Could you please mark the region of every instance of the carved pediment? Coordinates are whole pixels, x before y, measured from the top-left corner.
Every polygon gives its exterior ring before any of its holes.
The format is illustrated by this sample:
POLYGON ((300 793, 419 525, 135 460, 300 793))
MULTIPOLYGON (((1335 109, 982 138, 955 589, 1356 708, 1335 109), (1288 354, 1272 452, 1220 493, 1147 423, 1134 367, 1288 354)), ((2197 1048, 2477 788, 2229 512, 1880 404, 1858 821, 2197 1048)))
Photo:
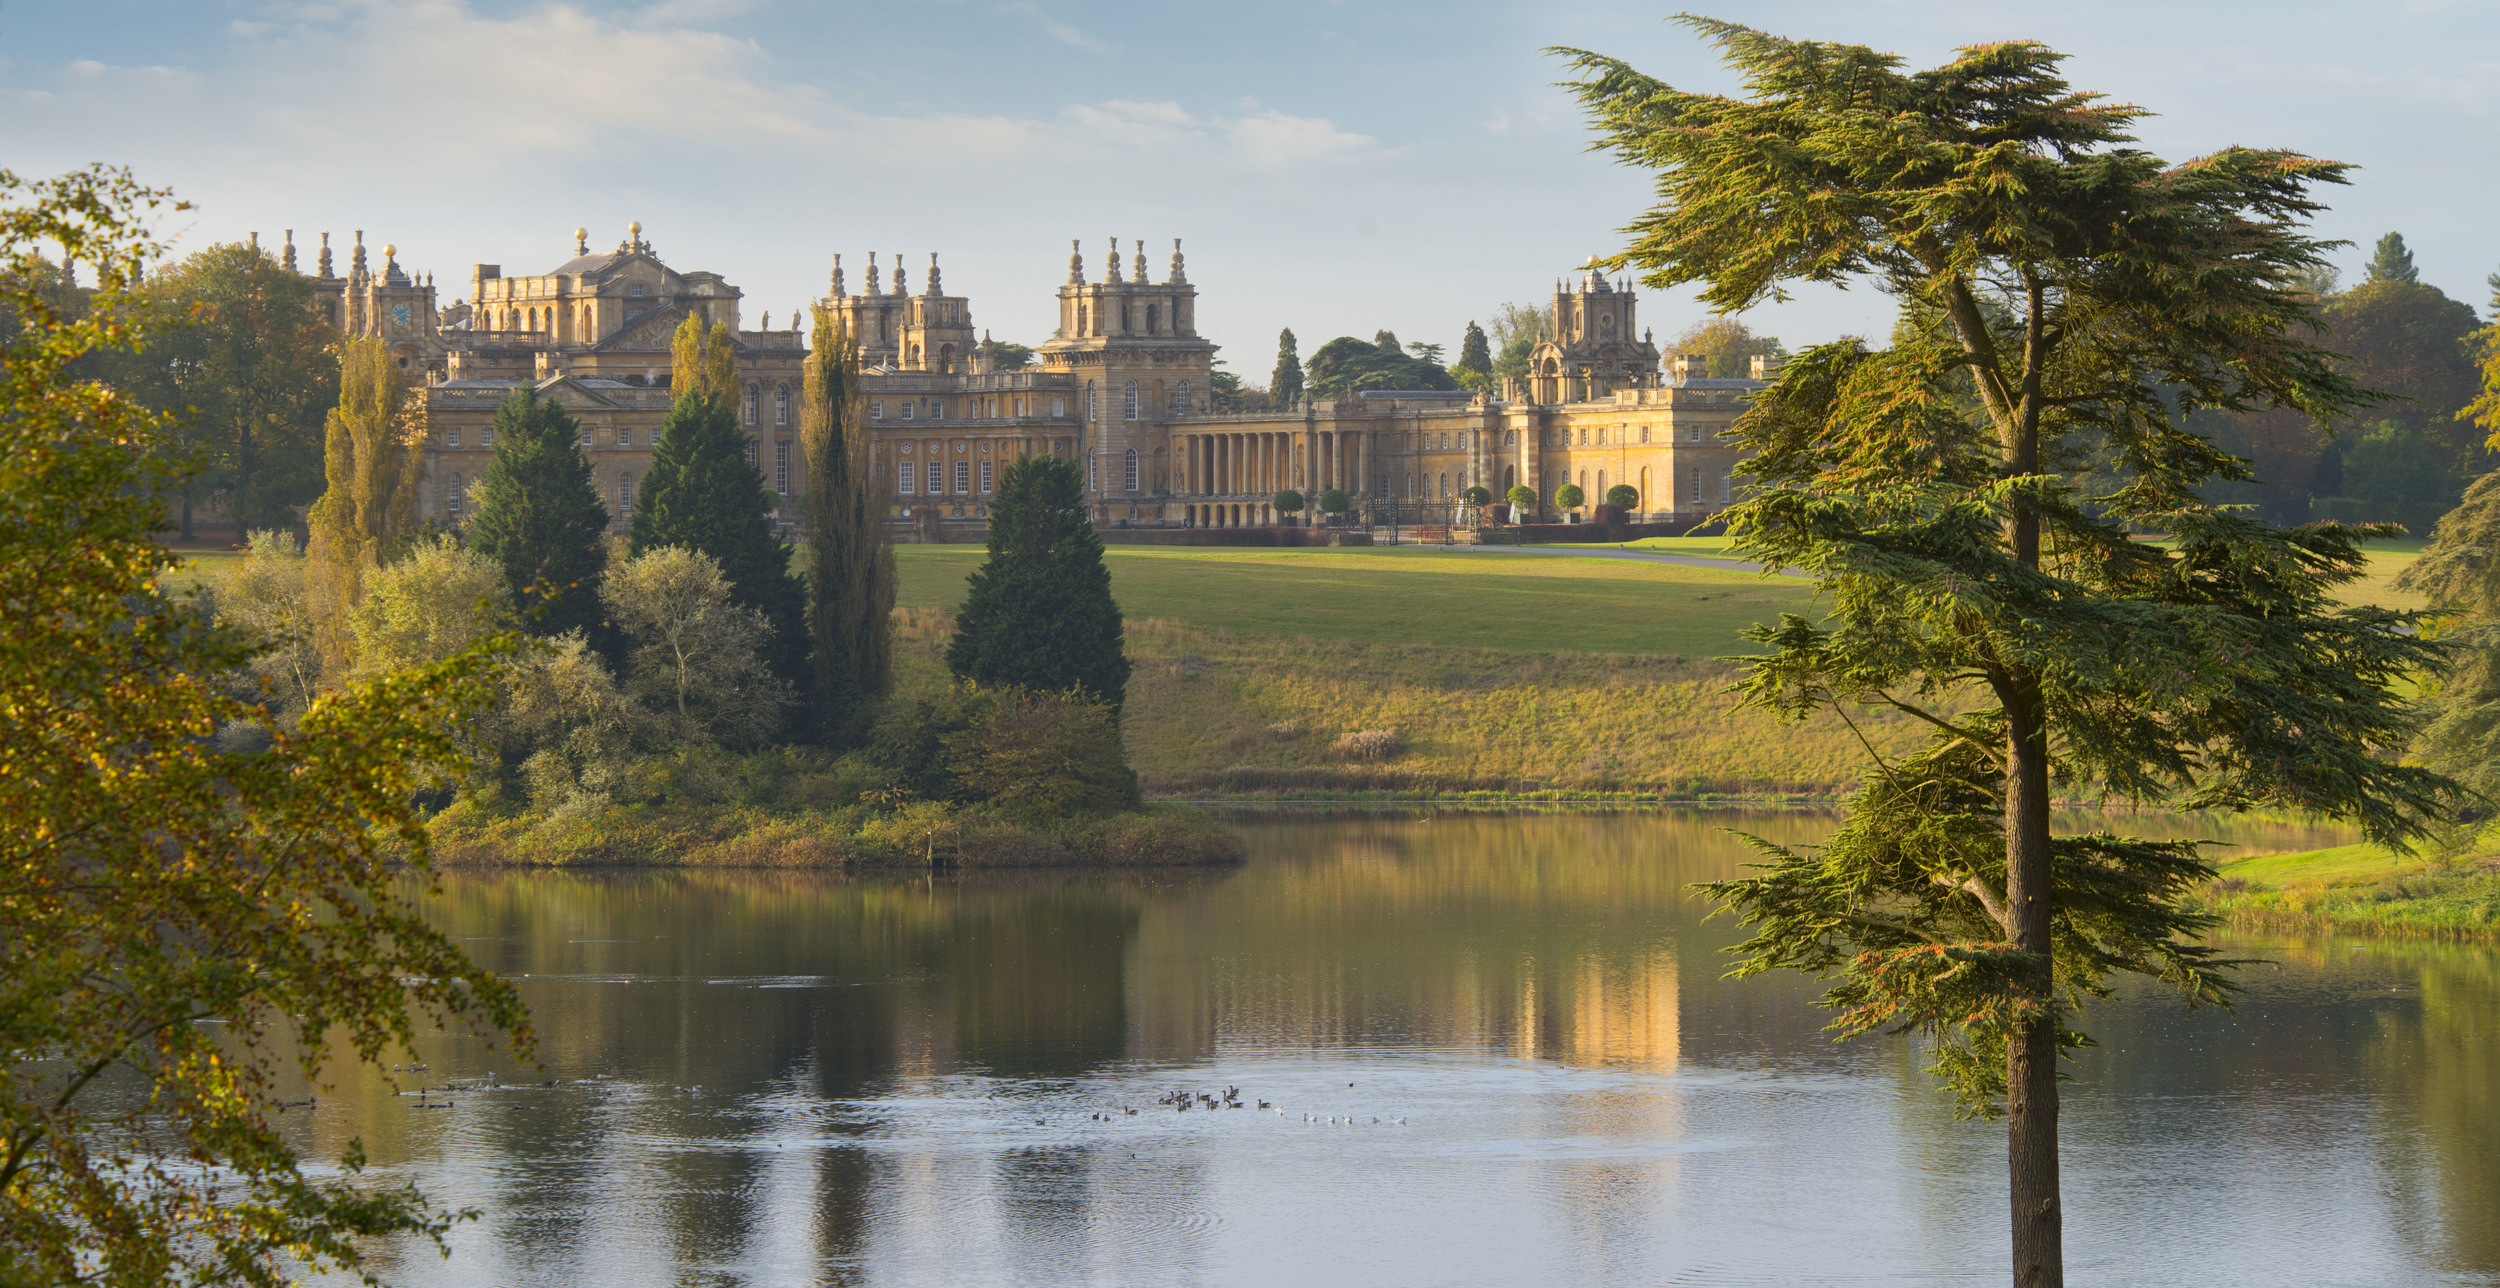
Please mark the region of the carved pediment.
POLYGON ((596 346, 602 352, 670 352, 675 331, 681 325, 684 315, 682 310, 662 309, 633 321, 607 340, 596 346))

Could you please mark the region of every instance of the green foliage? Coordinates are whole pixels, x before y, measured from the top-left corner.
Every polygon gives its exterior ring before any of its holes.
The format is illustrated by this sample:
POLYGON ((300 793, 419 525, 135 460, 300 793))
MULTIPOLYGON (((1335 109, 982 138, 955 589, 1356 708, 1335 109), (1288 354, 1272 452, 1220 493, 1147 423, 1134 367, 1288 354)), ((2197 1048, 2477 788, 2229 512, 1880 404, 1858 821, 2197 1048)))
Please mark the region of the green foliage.
POLYGON ((2500 798, 2500 471, 2480 476, 2466 491, 2460 505, 2438 521, 2435 535, 2420 557, 2398 574, 2393 587, 2424 596, 2441 614, 2436 631, 2455 646, 2454 669, 2428 691, 2424 702, 2429 718, 2412 748, 2426 766, 2456 778, 2483 798, 2473 816, 2486 819, 2500 798))
POLYGON ((811 557, 807 573, 809 625, 813 641, 815 724, 817 734, 839 746, 857 737, 866 722, 869 705, 892 687, 892 617, 897 581, 882 472, 873 462, 864 413, 858 344, 819 309, 803 381, 801 439, 807 473, 806 510, 811 557))
POLYGON ((524 617, 523 628, 547 637, 569 631, 600 634, 602 622, 596 584, 608 561, 605 537, 610 515, 593 486, 590 466, 580 448, 580 427, 558 401, 539 402, 534 387, 516 390, 496 411, 494 455, 476 486, 477 508, 465 532, 471 548, 500 566, 511 604, 544 606, 524 617))
POLYGON ((1578 510, 1584 503, 1586 498, 1584 489, 1573 483, 1564 483, 1556 489, 1554 499, 1558 508, 1567 511, 1578 510))
MULTIPOLYGON (((2328 302, 2323 315, 2331 331, 2325 345, 2337 353, 2336 368, 2362 387, 2390 396, 2388 403, 2367 413, 2374 419, 2390 419, 2416 429, 2446 467, 2462 470, 2474 466, 2481 457, 2473 428, 2461 415, 2479 393, 2473 341, 2479 323, 2471 307, 2419 282, 2375 278, 2328 302)), ((2329 421, 2348 434, 2369 428, 2344 417, 2329 421)))
POLYGON ((1606 504, 1628 512, 1639 508, 1641 498, 1638 489, 1628 484, 1615 484, 1608 489, 1604 499, 1606 504))
POLYGON ((369 1063, 439 1027, 530 1050, 523 1009, 509 985, 469 961, 406 896, 427 874, 426 835, 410 802, 450 780, 462 759, 449 731, 485 704, 494 660, 478 653, 323 696, 262 751, 220 751, 212 733, 271 714, 221 690, 222 679, 247 666, 254 643, 214 624, 201 604, 160 594, 158 579, 179 565, 153 538, 168 495, 179 485, 167 417, 76 373, 90 354, 149 341, 149 321, 131 300, 142 264, 162 253, 143 221, 180 204, 99 166, 41 183, 0 171, 0 295, 13 319, 0 365, 0 595, 14 615, 0 642, 0 827, 5 830, 0 933, 0 1282, 12 1284, 278 1284, 336 1269, 364 1272, 369 1238, 439 1236, 453 1219, 407 1188, 365 1189, 357 1140, 338 1142, 338 1167, 305 1168, 298 1151, 315 1138, 274 1118, 282 1072, 318 1081, 333 1052, 369 1063), (32 285, 51 246, 96 276, 92 314, 65 317, 32 285))
POLYGON ((1462 340, 1460 357, 1452 369, 1453 374, 1471 372, 1486 376, 1492 376, 1492 355, 1487 334, 1475 321, 1469 320, 1462 340))
POLYGON ((261 530, 249 533, 246 559, 216 583, 214 600, 217 623, 247 645, 252 657, 245 670, 253 692, 240 696, 267 702, 276 728, 291 730, 319 694, 320 660, 311 643, 312 625, 303 554, 293 535, 282 531, 261 530))
POLYGON ((968 727, 944 737, 944 762, 957 795, 994 804, 1015 815, 1038 819, 1092 818, 1138 807, 1137 777, 1124 762, 1116 710, 1076 690, 1052 694, 1012 688, 987 695, 979 715, 968 727))
POLYGON ((763 615, 739 602, 718 561, 708 554, 679 547, 659 547, 636 555, 606 577, 600 594, 610 616, 633 639, 624 691, 658 709, 669 721, 672 741, 680 744, 753 746, 769 738, 793 700, 789 686, 772 673, 763 655, 774 634, 763 615))
POLYGON ((731 398, 686 391, 678 396, 663 425, 632 521, 630 550, 635 555, 670 546, 703 553, 717 561, 739 603, 758 612, 772 629, 764 654, 774 674, 795 687, 809 680, 805 587, 789 570, 790 550, 775 533, 772 516, 778 505, 760 470, 746 459, 745 439, 736 426, 731 398))
POLYGON ((2182 413, 2281 406, 2330 421, 2372 401, 2312 343, 2315 300, 2300 287, 2325 247, 2305 233, 2315 184, 2340 182, 2347 167, 2289 152, 2227 148, 2177 168, 2128 144, 2140 110, 2069 90, 2054 51, 2023 41, 1978 45, 1925 73, 1863 46, 1786 41, 1734 24, 1687 17, 1737 67, 1751 98, 1683 93, 1604 55, 1565 49, 1606 147, 1658 175, 1659 205, 1631 223, 1632 245, 1616 259, 1658 290, 1698 282, 1705 304, 1733 314, 1797 281, 1874 283, 1945 325, 1909 328, 1882 351, 1848 340, 1800 354, 1737 424, 1752 494, 1729 515, 1738 550, 1771 570, 1812 574, 1831 607, 1821 622, 1790 615, 1755 636, 1776 651, 1751 665, 1743 700, 1788 715, 1861 707, 1898 710, 1937 728, 1926 753, 1876 762, 1841 844, 1775 855, 1762 875, 1713 888, 1758 931, 1745 952, 1750 969, 1795 966, 1836 977, 1841 1030, 1923 1028, 1942 1043, 1939 1071, 1971 1107, 2005 1096, 2017 1282, 2062 1283, 2055 1118, 2057 1053, 2077 1043, 2070 1003, 2103 990, 2112 971, 2154 974, 2197 1002, 2221 997, 2180 900, 2202 867, 2179 843, 2052 834, 2053 791, 2215 809, 2286 808, 2354 819, 2372 837, 2401 842, 2430 834, 2456 798, 2447 779, 2393 759, 2412 727, 2390 690, 2441 652, 2414 632, 2420 615, 2339 607, 2332 589, 2361 575, 2363 528, 2278 529, 2202 502, 2198 489, 2248 470, 2182 424, 2182 413), (2104 453, 2128 481, 2084 505, 2074 475, 2104 453), (2130 527, 2171 533, 2165 547, 2132 541, 2130 527))
POLYGON ((481 553, 463 548, 447 534, 420 543, 407 557, 366 575, 363 597, 351 612, 350 623, 355 643, 356 677, 378 677, 436 665, 471 651, 511 627, 511 601, 501 565, 481 553))
POLYGON ((1524 484, 1516 484, 1507 490, 1504 499, 1513 509, 1514 515, 1522 521, 1536 513, 1539 507, 1539 500, 1535 489, 1524 484))
POLYGON ((1277 358, 1271 378, 1270 394, 1278 407, 1289 408, 1297 404, 1304 395, 1304 371, 1298 357, 1296 337, 1289 327, 1280 331, 1277 358))
POLYGON ((1270 503, 1277 512, 1288 515, 1297 513, 1305 508, 1306 498, 1300 491, 1292 489, 1286 489, 1275 493, 1270 503))
POLYGON ((733 403, 737 393, 735 373, 735 344, 727 322, 716 323, 707 333, 699 312, 690 309, 672 338, 672 392, 680 405, 690 397, 715 401, 726 407, 733 403))
POLYGON ((319 314, 313 280, 285 269, 268 254, 245 244, 217 244, 153 274, 132 302, 160 324, 143 352, 103 355, 104 377, 160 411, 194 413, 177 421, 180 444, 197 453, 198 474, 181 481, 186 536, 194 492, 213 492, 227 516, 239 526, 277 526, 293 522, 297 508, 320 494, 325 413, 339 401, 338 329, 319 314))
POLYGON ((1035 351, 1029 346, 984 338, 975 350, 986 357, 993 372, 1010 372, 1022 370, 1031 364, 1035 351))
POLYGON ((2419 277, 2413 257, 2400 233, 2391 231, 2383 236, 2375 245, 2373 256, 2366 268, 2366 282, 2418 283, 2419 277))
POLYGON ((1707 374, 1709 378, 1729 379, 1750 377, 1751 359, 1756 356, 1781 357, 1787 352, 1776 337, 1754 335, 1740 320, 1722 317, 1706 319, 1694 325, 1668 343, 1669 356, 1695 354, 1705 355, 1708 360, 1707 374))
POLYGON ((1308 391, 1312 397, 1337 398, 1365 390, 1451 390, 1459 387, 1447 371, 1434 363, 1408 355, 1388 332, 1380 333, 1389 343, 1367 344, 1351 337, 1338 337, 1315 351, 1308 365, 1308 391))
POLYGON ((1435 365, 1441 365, 1446 346, 1438 343, 1422 342, 1408 342, 1404 349, 1414 357, 1424 362, 1435 365))
POLYGON ((1351 498, 1342 489, 1330 488, 1322 492, 1319 502, 1319 508, 1325 514, 1345 514, 1351 509, 1351 498))
POLYGON ((1461 494, 1461 499, 1466 505, 1479 506, 1490 504, 1493 498, 1490 490, 1480 485, 1473 485, 1464 489, 1461 494))
POLYGON ((2354 514, 2321 513, 2319 517, 2401 524, 2417 535, 2426 534, 2456 499, 2456 483, 2417 429, 2393 420, 2382 420, 2344 448, 2341 460, 2342 493, 2358 504, 2354 514))
POLYGON ((339 406, 328 414, 325 472, 328 487, 309 512, 308 581, 316 647, 328 678, 341 677, 356 665, 347 619, 362 596, 363 579, 416 531, 425 430, 422 400, 411 400, 405 377, 379 337, 347 340, 342 347, 339 406))
POLYGON ((1045 692, 1080 690, 1117 713, 1131 669, 1122 649, 1122 616, 1112 597, 1101 541, 1090 523, 1077 465, 1050 454, 1018 460, 1007 467, 991 507, 987 559, 973 575, 946 662, 955 675, 990 687, 1016 687, 1045 692))
POLYGON ((1500 306, 1493 315, 1489 338, 1494 354, 1492 370, 1496 380, 1524 378, 1527 374, 1529 356, 1535 345, 1555 335, 1551 305, 1526 305, 1513 302, 1500 306))
POLYGON ((1372 342, 1375 347, 1387 353, 1400 354, 1405 353, 1405 348, 1393 332, 1385 328, 1376 332, 1372 342))

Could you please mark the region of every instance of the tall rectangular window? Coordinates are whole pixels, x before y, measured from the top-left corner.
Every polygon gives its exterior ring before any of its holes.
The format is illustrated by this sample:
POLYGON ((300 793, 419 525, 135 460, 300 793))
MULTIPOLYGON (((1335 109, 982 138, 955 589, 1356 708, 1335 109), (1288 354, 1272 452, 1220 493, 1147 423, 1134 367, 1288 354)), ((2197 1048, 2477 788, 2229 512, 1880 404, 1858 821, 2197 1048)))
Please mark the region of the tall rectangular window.
POLYGON ((931 460, 926 466, 926 491, 930 494, 940 494, 943 490, 942 463, 931 460))
POLYGON ((880 400, 875 400, 870 402, 870 419, 875 420, 882 420, 884 416, 884 403, 880 400))
POLYGON ((1651 427, 1643 426, 1641 432, 1641 442, 1647 444, 1651 442, 1651 427))
POLYGON ((915 403, 907 399, 901 404, 902 420, 909 420, 914 419, 915 403))
POLYGON ((776 389, 776 409, 775 422, 776 426, 788 424, 788 391, 786 387, 781 387, 776 389))
POLYGON ((1133 449, 1126 451, 1124 467, 1125 490, 1131 492, 1140 491, 1139 454, 1133 449))
POLYGON ((979 464, 980 492, 988 493, 993 491, 993 464, 991 460, 984 459, 979 464))
POLYGON ((450 475, 446 496, 446 509, 450 515, 457 516, 462 512, 464 493, 461 473, 454 472, 450 475))
POLYGON ((758 441, 752 437, 746 440, 745 449, 746 461, 751 465, 757 465, 759 461, 759 452, 758 441))
POLYGON ((582 425, 579 431, 579 445, 584 448, 588 448, 594 445, 594 431, 589 425, 582 425))
POLYGON ((619 427, 616 433, 616 440, 619 446, 632 446, 632 431, 630 427, 619 427))
POLYGON ((1090 454, 1087 459, 1087 490, 1093 492, 1100 492, 1098 473, 1098 453, 1090 454))
POLYGON ((1732 473, 1723 473, 1720 482, 1720 495, 1719 499, 1722 504, 1730 503, 1732 488, 1732 473))
POLYGON ((619 513, 629 514, 633 511, 634 497, 634 475, 627 471, 620 471, 618 478, 618 489, 619 513))
POLYGON ((790 443, 785 440, 776 443, 776 490, 786 497, 790 494, 790 443))
POLYGON ((956 461, 954 465, 954 491, 959 494, 970 493, 970 463, 965 461, 956 461))
POLYGON ((1052 403, 1052 409, 1051 416, 1056 417, 1065 417, 1066 413, 1066 400, 1062 398, 1053 398, 1052 403))
POLYGON ((898 491, 903 494, 913 494, 916 490, 916 468, 911 462, 904 462, 898 466, 898 491))
POLYGON ((758 411, 759 391, 751 386, 746 392, 744 407, 744 424, 751 426, 756 425, 758 418, 758 411))
POLYGON ((491 449, 493 445, 493 430, 490 426, 480 429, 479 441, 479 447, 491 449))
POLYGON ((1704 500, 1702 470, 1695 468, 1688 471, 1692 502, 1699 503, 1704 500))

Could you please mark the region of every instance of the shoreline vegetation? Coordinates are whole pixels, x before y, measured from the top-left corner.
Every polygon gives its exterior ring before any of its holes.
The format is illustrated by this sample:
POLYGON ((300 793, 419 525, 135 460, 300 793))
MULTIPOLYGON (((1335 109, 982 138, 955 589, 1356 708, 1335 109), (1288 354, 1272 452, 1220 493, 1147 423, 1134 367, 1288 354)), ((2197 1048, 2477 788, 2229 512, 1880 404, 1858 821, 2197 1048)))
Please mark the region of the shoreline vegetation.
POLYGON ((2301 852, 2252 856, 2218 863, 2220 874, 2200 896, 2202 907, 2235 929, 2270 932, 2323 931, 2394 938, 2487 941, 2500 939, 2500 847, 2488 833, 2456 855, 2399 854, 2377 844, 2361 843, 2301 852))

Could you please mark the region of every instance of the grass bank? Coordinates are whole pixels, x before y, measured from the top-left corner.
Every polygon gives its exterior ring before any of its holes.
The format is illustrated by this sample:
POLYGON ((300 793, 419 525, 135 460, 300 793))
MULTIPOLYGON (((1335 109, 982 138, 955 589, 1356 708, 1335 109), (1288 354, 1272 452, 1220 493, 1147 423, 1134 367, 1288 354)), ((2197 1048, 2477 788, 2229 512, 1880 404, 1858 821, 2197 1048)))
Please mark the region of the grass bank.
POLYGON ((2368 843, 2301 852, 2258 856, 2227 862, 2203 896, 2206 907, 2237 927, 2269 931, 2325 930, 2402 937, 2500 939, 2500 858, 2489 837, 2459 858, 2400 854, 2368 843))

